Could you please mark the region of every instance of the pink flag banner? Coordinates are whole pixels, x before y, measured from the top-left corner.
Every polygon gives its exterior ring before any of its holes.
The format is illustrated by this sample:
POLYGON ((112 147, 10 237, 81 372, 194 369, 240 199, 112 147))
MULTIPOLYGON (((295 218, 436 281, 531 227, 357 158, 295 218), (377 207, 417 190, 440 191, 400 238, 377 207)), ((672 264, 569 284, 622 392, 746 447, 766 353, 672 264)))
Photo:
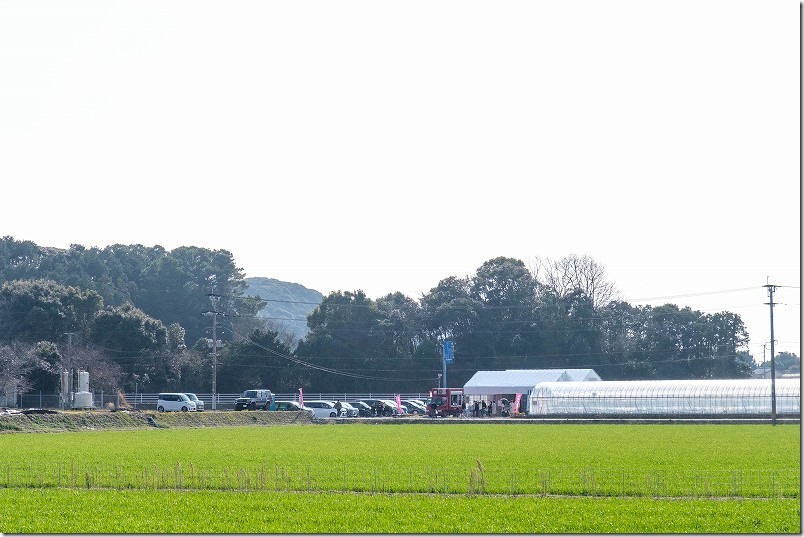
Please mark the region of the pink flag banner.
POLYGON ((304 403, 303 396, 302 388, 300 388, 298 389, 299 393, 299 403, 301 407, 304 407, 304 403))
POLYGON ((396 398, 395 398, 398 409, 400 414, 402 414, 402 408, 401 399, 399 394, 396 394, 396 398))
POLYGON ((520 404, 522 394, 520 393, 516 393, 515 402, 514 401, 513 413, 517 415, 519 411, 518 411, 520 404))

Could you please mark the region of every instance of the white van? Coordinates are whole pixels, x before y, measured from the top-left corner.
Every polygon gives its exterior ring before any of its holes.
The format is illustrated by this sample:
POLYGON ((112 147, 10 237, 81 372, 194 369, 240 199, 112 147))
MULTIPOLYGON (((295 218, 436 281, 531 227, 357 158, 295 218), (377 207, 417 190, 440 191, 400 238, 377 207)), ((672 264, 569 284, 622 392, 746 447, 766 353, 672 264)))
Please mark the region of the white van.
POLYGON ((311 401, 305 400, 304 403, 306 407, 313 411, 314 417, 319 418, 325 418, 346 417, 346 410, 341 407, 341 416, 338 416, 335 407, 335 403, 332 401, 316 400, 311 401))
POLYGON ((162 393, 158 394, 157 409, 160 412, 179 411, 183 412, 196 411, 196 405, 185 393, 162 393))

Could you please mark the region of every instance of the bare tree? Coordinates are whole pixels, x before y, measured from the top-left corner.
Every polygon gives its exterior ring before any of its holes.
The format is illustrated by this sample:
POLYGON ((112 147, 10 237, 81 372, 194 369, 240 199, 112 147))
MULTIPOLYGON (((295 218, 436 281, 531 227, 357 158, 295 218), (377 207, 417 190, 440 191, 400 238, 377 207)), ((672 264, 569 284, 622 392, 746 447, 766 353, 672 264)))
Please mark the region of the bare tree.
POLYGON ((535 278, 543 286, 551 290, 559 297, 564 297, 575 291, 580 290, 592 300, 593 306, 597 309, 603 307, 613 300, 617 299, 618 293, 615 286, 606 280, 604 267, 587 255, 579 256, 575 254, 571 254, 558 261, 547 258, 536 258, 535 263, 531 268, 535 278))
POLYGON ((111 393, 121 388, 121 380, 123 376, 123 371, 121 366, 107 358, 102 350, 95 346, 89 345, 84 345, 73 350, 72 364, 74 368, 86 371, 90 374, 90 391, 100 390, 111 393))
POLYGON ((31 389, 31 382, 28 376, 36 364, 36 352, 32 346, 25 344, 14 342, 9 345, 0 347, 0 402, 7 406, 10 402, 15 406, 17 395, 25 393, 31 389))

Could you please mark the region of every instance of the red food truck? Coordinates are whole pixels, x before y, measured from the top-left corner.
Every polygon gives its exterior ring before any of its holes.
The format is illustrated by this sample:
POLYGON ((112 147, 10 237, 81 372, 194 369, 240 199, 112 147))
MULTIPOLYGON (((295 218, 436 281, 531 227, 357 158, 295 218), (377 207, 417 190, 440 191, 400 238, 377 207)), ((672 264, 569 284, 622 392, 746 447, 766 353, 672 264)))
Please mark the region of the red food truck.
POLYGON ((428 404, 428 414, 431 416, 440 416, 444 417, 453 416, 459 416, 462 411, 462 405, 464 401, 464 393, 463 388, 432 388, 430 391, 430 400, 428 404))

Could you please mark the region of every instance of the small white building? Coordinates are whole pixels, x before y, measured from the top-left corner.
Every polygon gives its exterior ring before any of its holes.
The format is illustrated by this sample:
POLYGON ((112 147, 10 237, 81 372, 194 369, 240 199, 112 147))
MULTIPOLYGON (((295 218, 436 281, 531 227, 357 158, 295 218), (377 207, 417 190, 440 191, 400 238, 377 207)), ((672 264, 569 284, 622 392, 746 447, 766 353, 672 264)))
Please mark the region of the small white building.
POLYGON ((531 395, 538 383, 547 382, 601 381, 599 376, 593 369, 510 369, 502 371, 477 371, 463 387, 468 406, 476 400, 483 400, 494 403, 494 409, 500 408, 500 402, 503 398, 513 402, 517 393, 521 394, 519 412, 530 413, 531 395))

